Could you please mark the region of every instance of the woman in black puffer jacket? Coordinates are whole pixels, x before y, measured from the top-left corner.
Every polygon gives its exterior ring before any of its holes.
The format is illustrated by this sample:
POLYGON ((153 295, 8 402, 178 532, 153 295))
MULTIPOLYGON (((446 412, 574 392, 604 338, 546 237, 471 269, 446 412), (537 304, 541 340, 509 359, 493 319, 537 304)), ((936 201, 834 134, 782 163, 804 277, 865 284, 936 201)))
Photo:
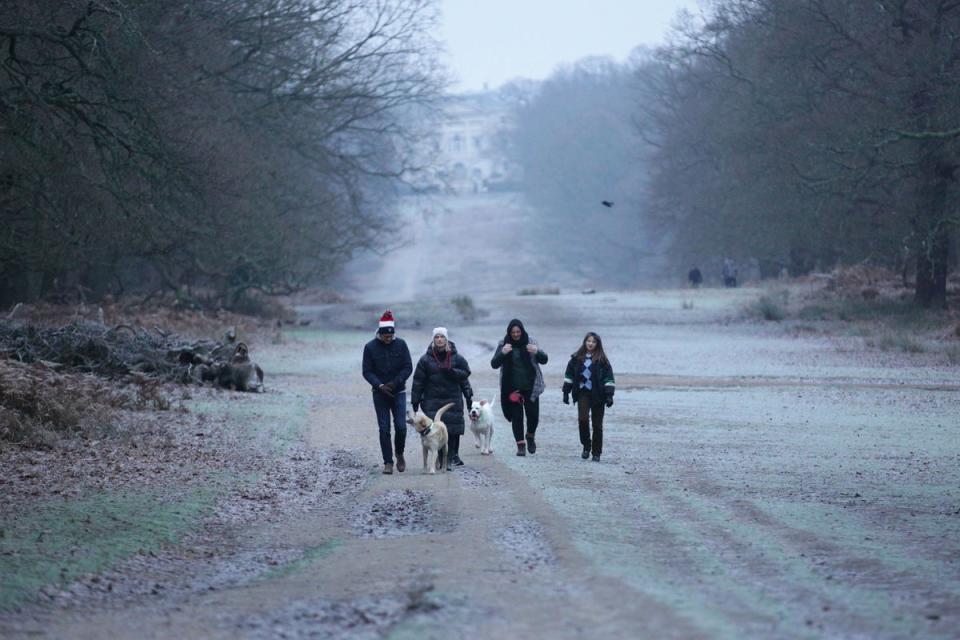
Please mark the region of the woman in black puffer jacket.
POLYGON ((448 466, 462 466, 463 463, 459 456, 459 443, 465 429, 464 410, 463 399, 470 406, 473 393, 468 379, 471 373, 469 366, 465 358, 457 352, 456 345, 448 340, 447 331, 443 326, 434 329, 432 342, 418 362, 413 377, 411 392, 412 407, 414 411, 420 409, 432 419, 441 407, 451 402, 455 405, 443 414, 443 423, 447 426, 449 438, 448 451, 448 466))

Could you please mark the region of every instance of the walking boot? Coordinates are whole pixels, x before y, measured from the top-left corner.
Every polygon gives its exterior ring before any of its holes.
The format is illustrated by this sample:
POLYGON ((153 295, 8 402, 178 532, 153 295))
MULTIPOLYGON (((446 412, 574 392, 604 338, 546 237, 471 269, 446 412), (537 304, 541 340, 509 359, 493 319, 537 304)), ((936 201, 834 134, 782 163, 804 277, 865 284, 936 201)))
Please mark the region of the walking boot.
POLYGON ((589 459, 591 453, 590 448, 589 446, 585 446, 582 451, 581 458, 585 460, 589 459))
POLYGON ((527 448, 528 452, 532 455, 536 453, 536 444, 534 438, 534 434, 530 433, 526 435, 526 440, 527 448))
POLYGON ((526 442, 522 441, 517 441, 517 451, 516 456, 526 456, 526 442))
POLYGON ((402 454, 397 454, 396 459, 396 470, 399 472, 404 472, 406 467, 404 458, 402 454))
POLYGON ((385 463, 383 469, 383 474, 389 475, 393 473, 393 464, 391 463, 385 463))

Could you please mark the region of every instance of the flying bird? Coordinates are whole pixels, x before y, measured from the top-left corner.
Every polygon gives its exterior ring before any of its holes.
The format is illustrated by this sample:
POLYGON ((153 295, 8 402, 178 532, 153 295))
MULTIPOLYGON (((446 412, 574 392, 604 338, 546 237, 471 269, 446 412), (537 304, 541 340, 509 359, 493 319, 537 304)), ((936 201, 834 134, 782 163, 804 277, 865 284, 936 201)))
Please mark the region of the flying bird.
POLYGON ((609 208, 613 208, 614 202, 606 200, 602 200, 602 205, 609 208))

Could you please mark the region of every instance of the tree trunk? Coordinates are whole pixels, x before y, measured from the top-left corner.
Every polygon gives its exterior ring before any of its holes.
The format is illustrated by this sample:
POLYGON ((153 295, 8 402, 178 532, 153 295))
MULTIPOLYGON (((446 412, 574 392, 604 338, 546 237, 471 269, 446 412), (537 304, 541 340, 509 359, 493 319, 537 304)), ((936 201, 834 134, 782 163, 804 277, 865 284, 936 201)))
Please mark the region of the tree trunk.
POLYGON ((926 308, 946 308, 946 288, 948 268, 950 237, 945 225, 940 225, 939 229, 933 232, 929 241, 922 246, 917 258, 917 270, 915 292, 915 302, 926 308))
POLYGON ((917 254, 917 267, 915 291, 915 302, 925 308, 946 308, 946 287, 950 245, 951 241, 948 211, 946 211, 948 191, 953 178, 954 166, 938 161, 929 173, 929 181, 921 186, 919 190, 918 206, 922 208, 918 213, 920 243, 917 254))

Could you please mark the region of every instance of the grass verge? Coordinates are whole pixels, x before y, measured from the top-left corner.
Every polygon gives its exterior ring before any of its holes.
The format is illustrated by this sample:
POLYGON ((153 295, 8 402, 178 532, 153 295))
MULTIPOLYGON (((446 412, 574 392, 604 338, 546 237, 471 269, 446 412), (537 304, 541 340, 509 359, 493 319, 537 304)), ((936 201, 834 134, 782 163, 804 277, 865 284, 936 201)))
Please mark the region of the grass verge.
POLYGON ((0 525, 0 611, 9 611, 35 598, 44 587, 63 585, 84 574, 102 570, 133 554, 154 551, 165 545, 173 544, 201 518, 212 510, 216 495, 210 490, 196 490, 173 499, 156 493, 104 493, 71 500, 57 499, 40 502, 28 513, 6 518, 0 525))

